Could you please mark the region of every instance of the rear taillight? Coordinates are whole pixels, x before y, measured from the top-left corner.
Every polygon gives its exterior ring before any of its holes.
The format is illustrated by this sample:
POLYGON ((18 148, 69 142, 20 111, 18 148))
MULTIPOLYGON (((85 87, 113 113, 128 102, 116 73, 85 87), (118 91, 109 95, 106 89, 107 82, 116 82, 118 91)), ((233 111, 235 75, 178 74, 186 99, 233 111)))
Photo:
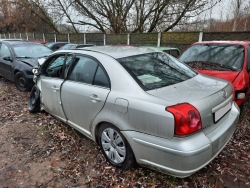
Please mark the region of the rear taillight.
POLYGON ((175 135, 179 135, 181 136, 190 134, 202 129, 202 124, 200 115, 197 109, 193 106, 187 103, 182 103, 184 104, 179 104, 174 106, 166 107, 166 111, 172 113, 175 119, 175 135))

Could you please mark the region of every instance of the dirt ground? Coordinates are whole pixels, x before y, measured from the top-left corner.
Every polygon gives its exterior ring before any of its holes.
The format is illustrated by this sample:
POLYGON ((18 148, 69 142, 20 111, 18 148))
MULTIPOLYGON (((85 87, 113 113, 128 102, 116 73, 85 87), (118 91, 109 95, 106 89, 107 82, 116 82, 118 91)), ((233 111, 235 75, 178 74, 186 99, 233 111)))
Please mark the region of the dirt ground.
POLYGON ((19 91, 15 88, 14 84, 0 77, 0 187, 6 188, 19 187, 78 187, 142 187, 146 188, 163 187, 213 187, 211 188, 220 187, 250 187, 250 147, 249 143, 250 139, 250 118, 249 114, 250 100, 248 100, 235 133, 233 137, 222 152, 209 165, 187 178, 181 179, 177 178, 138 166, 126 171, 114 168, 107 163, 101 153, 100 149, 96 144, 69 127, 55 119, 46 113, 30 114, 27 110, 27 104, 29 93, 19 91))

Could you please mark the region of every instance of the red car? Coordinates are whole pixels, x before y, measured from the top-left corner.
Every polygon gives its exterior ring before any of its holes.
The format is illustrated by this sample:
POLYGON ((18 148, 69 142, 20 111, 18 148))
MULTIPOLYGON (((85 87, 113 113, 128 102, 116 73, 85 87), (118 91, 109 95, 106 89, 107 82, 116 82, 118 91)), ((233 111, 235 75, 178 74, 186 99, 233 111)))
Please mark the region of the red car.
POLYGON ((187 64, 198 72, 204 74, 224 79, 229 81, 233 84, 235 92, 235 100, 238 105, 242 110, 244 102, 249 93, 250 83, 250 41, 207 41, 203 42, 199 42, 195 43, 190 46, 179 56, 179 60, 187 64))

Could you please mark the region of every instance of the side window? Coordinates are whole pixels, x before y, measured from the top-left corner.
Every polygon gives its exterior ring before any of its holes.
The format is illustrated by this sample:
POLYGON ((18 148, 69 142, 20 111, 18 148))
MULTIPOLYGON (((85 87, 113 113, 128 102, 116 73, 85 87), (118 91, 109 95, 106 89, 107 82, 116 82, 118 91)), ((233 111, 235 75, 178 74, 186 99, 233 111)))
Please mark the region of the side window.
POLYGON ((50 62, 46 68, 44 73, 46 77, 47 76, 50 77, 61 78, 62 76, 63 71, 63 67, 65 56, 63 55, 59 56, 57 56, 53 58, 52 58, 50 62))
POLYGON ((170 50, 170 55, 172 55, 174 57, 178 57, 179 53, 179 51, 177 50, 170 50))
POLYGON ((104 87, 110 88, 109 80, 101 67, 102 66, 98 66, 98 67, 95 77, 94 81, 94 85, 96 85, 104 87))
POLYGON ((11 55, 10 51, 7 45, 5 44, 1 44, 0 51, 0 57, 8 56, 12 56, 11 55))
POLYGON ((81 56, 76 56, 74 61, 72 65, 73 65, 71 70, 68 76, 68 79, 74 81, 81 82, 89 84, 92 84, 93 82, 94 77, 98 64, 97 62, 90 58, 81 56))
POLYGON ((247 68, 249 72, 250 70, 250 46, 249 44, 247 51, 247 68))

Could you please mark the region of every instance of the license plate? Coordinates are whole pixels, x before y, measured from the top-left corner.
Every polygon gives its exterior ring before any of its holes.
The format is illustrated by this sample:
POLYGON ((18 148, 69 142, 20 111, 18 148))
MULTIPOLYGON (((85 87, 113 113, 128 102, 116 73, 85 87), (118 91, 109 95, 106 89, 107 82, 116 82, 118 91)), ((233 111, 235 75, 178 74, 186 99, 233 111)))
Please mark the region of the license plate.
POLYGON ((231 106, 231 102, 228 103, 228 104, 214 113, 214 121, 215 123, 219 121, 229 110, 230 112, 231 106))

